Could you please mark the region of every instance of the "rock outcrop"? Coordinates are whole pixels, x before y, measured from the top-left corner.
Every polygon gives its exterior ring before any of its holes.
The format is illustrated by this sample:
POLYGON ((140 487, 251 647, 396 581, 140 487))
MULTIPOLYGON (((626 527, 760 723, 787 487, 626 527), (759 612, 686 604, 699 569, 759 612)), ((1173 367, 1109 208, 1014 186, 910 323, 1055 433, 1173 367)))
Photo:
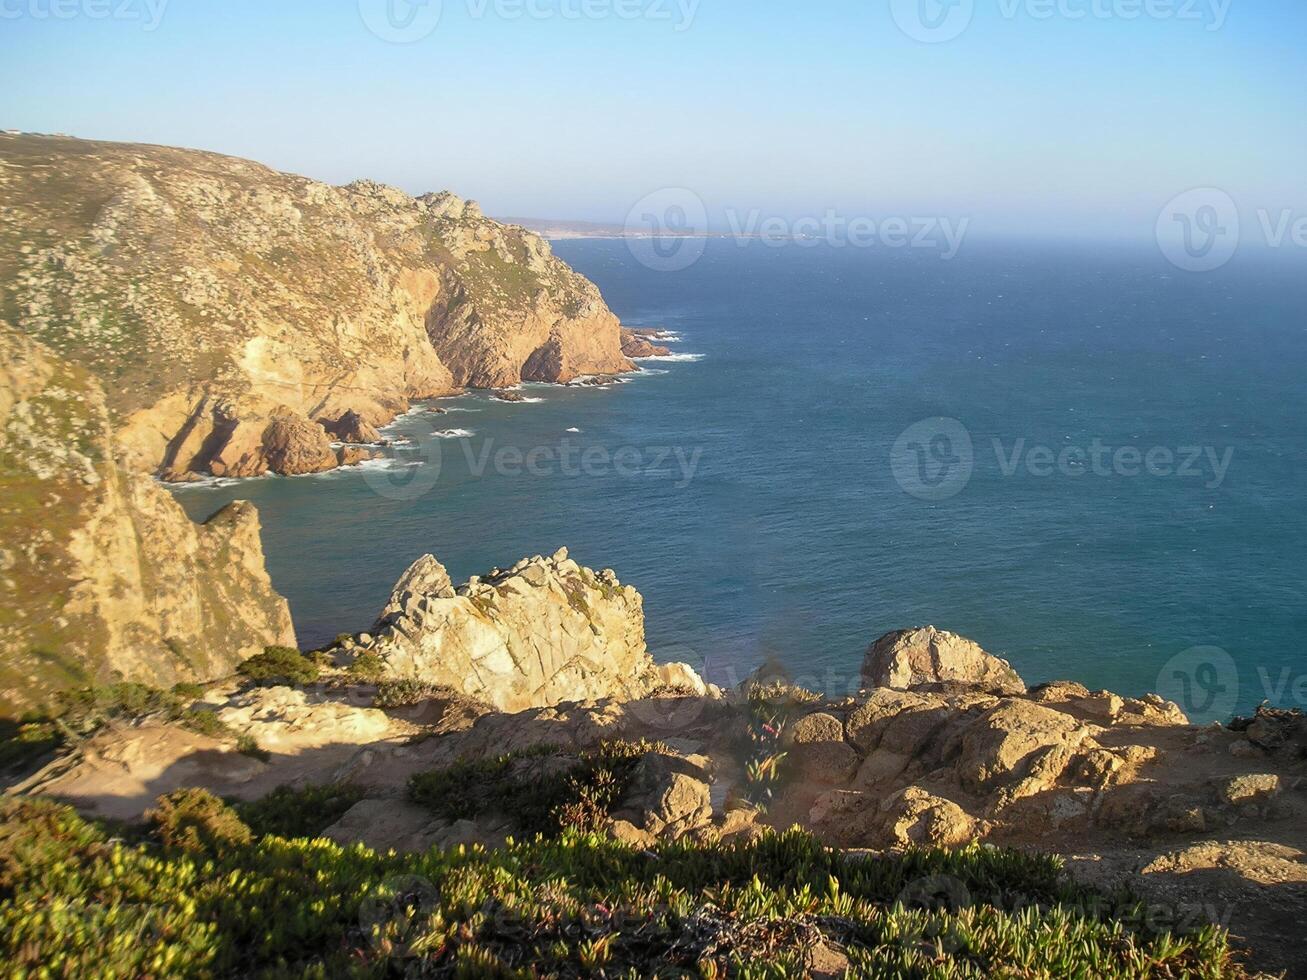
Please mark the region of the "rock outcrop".
POLYGON ((670 355, 671 350, 664 346, 654 344, 651 339, 657 339, 658 331, 642 331, 623 327, 621 331, 622 351, 627 357, 636 358, 670 355))
POLYGON ((350 418, 341 441, 365 441, 416 399, 452 393, 463 386, 511 386, 523 380, 556 381, 633 369, 621 348, 620 326, 594 286, 553 255, 546 241, 524 229, 487 220, 476 205, 445 193, 416 198, 368 180, 337 188, 218 154, 164 147, 84 141, 65 137, 0 134, 0 318, 102 381, 127 468, 181 478, 190 471, 238 476, 318 471, 341 461, 324 446, 321 422, 333 427, 350 418))
POLYGON ((116 445, 103 391, 88 372, 0 324, 0 715, 42 704, 55 690, 117 680, 141 681, 159 686, 220 676, 269 644, 295 645, 288 605, 273 589, 265 569, 258 518, 253 505, 234 502, 198 526, 153 479, 122 469, 115 460, 116 445))
POLYGON ((869 687, 884 687, 902 690, 925 684, 960 684, 996 693, 1025 693, 1025 684, 1008 663, 987 653, 976 643, 958 635, 928 627, 892 632, 880 638, 868 650, 862 668, 863 683, 869 687))
POLYGON ((365 653, 380 657, 388 676, 446 686, 507 711, 599 698, 632 699, 663 687, 690 688, 698 693, 706 690, 701 679, 687 665, 655 665, 645 646, 642 598, 634 588, 622 585, 610 569, 598 573, 578 565, 562 548, 550 558, 536 556, 482 578, 474 577, 455 590, 444 568, 430 554, 418 560, 399 580, 381 616, 369 632, 344 642, 337 651, 344 664, 365 653))

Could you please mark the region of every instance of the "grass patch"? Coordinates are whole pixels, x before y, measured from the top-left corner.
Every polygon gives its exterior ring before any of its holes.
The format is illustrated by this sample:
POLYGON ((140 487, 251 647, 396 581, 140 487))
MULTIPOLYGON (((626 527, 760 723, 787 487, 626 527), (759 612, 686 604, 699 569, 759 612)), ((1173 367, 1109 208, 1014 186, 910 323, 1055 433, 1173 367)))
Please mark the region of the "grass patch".
POLYGON ((236 747, 239 753, 265 763, 271 759, 272 753, 261 747, 253 736, 247 734, 238 736, 236 747))
POLYGON ((352 680, 361 683, 378 683, 385 676, 386 670, 385 662, 375 653, 364 653, 356 658, 348 667, 347 672, 352 680))
POLYGON ((448 696, 454 693, 451 688, 411 678, 382 681, 373 700, 373 707, 385 709, 405 707, 423 703, 438 697, 448 696))
POLYGON ((242 676, 262 684, 299 686, 312 683, 318 679, 320 668, 316 662, 292 648, 271 645, 265 651, 242 662, 237 669, 242 676))
MULTIPOLYGON (((1243 977, 1222 931, 1211 927, 1182 936, 1155 930, 1147 912, 1122 896, 1102 896, 1070 883, 1055 859, 985 848, 864 858, 830 850, 797 830, 745 843, 664 843, 647 853, 603 837, 571 833, 487 852, 476 848, 397 855, 306 839, 215 840, 202 854, 150 844, 117 844, 70 809, 41 801, 0 802, 0 959, 18 975, 133 977, 146 975, 236 977, 555 976, 784 978, 805 974, 808 950, 821 941, 845 949, 854 975, 888 977, 1243 977)), ((172 808, 184 839, 194 827, 235 829, 206 800, 172 808)))
POLYGON ((555 835, 567 829, 588 832, 600 830, 609 814, 625 798, 640 758, 660 747, 648 742, 610 741, 593 750, 576 753, 545 745, 504 755, 494 759, 460 762, 448 768, 414 775, 409 782, 409 798, 448 820, 472 819, 491 812, 508 816, 528 835, 555 835))
POLYGON ((241 819, 259 836, 272 835, 289 838, 300 837, 314 837, 339 820, 342 815, 363 798, 363 789, 352 784, 334 783, 325 785, 296 788, 283 785, 258 801, 238 804, 236 808, 241 819))

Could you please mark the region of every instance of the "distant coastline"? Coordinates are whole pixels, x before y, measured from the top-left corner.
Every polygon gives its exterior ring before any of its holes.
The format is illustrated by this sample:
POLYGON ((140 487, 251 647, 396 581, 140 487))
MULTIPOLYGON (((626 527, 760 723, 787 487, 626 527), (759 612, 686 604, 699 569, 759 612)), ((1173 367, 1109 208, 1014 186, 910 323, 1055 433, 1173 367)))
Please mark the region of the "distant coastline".
POLYGON ((763 236, 737 234, 730 232, 698 231, 683 234, 669 233, 653 233, 643 229, 629 229, 622 225, 579 221, 502 216, 494 219, 504 224, 520 226, 550 240, 593 239, 637 239, 750 238, 763 236))

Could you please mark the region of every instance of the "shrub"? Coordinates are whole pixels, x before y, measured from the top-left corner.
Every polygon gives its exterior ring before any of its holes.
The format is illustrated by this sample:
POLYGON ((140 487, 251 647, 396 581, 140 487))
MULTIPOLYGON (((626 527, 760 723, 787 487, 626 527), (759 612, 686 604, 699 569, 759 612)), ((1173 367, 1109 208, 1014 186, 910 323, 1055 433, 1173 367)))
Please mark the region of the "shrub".
POLYGON ((225 849, 249 844, 253 838, 250 829, 232 808, 208 791, 201 789, 181 789, 157 798, 157 808, 148 811, 145 815, 147 823, 165 846, 196 854, 219 853, 225 849))
POLYGON ((364 683, 377 683, 385 676, 386 668, 384 661, 377 655, 372 653, 364 653, 356 658, 348 668, 348 672, 352 679, 364 683))
POLYGON ((410 678, 382 681, 373 700, 373 706, 379 708, 397 708, 415 705, 453 692, 448 687, 410 678))
POLYGON ((239 753, 266 763, 271 757, 271 752, 261 747, 254 737, 247 734, 238 736, 236 748, 239 753))
POLYGON ((0 773, 24 771, 31 768, 64 743, 64 736, 53 722, 35 720, 31 721, 0 721, 0 773))
POLYGON ((312 683, 318 678, 319 668, 316 663, 305 657, 297 650, 287 647, 273 646, 241 663, 237 669, 240 674, 259 683, 299 685, 312 683))
POLYGON ((86 737, 114 720, 138 720, 153 716, 160 716, 168 720, 176 720, 182 712, 181 699, 171 693, 142 684, 125 682, 109 685, 57 692, 54 716, 60 726, 76 737, 86 737))
POLYGON ((625 797, 641 757, 660 748, 655 743, 610 741, 594 749, 570 755, 560 748, 544 744, 489 760, 460 762, 448 768, 414 775, 409 781, 409 797, 449 820, 472 819, 487 812, 509 816, 525 833, 554 835, 568 829, 590 832, 599 830, 609 814, 625 797))
POLYGON ((189 709, 182 714, 179 720, 185 727, 200 734, 216 738, 225 738, 234 735, 233 731, 230 727, 220 720, 216 712, 209 709, 189 709))
POLYGON ((202 685, 190 683, 178 683, 173 686, 172 693, 179 698, 187 700, 196 700, 204 697, 205 689, 202 685))
POLYGON ((273 835, 288 838, 316 836, 336 822, 356 803, 363 798, 363 789, 351 784, 334 783, 325 785, 297 788, 283 786, 257 801, 237 805, 237 812, 256 835, 273 835))
POLYGON ((68 808, 39 800, 0 801, 0 962, 16 976, 354 976, 578 976, 599 968, 608 976, 728 976, 784 978, 808 973, 808 951, 820 944, 844 949, 854 976, 906 977, 1065 976, 1104 978, 1245 977, 1222 931, 1210 926, 1180 936, 1158 930, 1145 907, 1094 893, 1068 880, 1056 859, 989 848, 861 856, 828 849, 806 833, 791 831, 737 844, 661 843, 648 853, 600 836, 568 834, 557 840, 516 843, 493 853, 478 849, 380 855, 364 847, 270 837, 198 857, 181 850, 115 843, 68 808), (931 903, 930 890, 942 882, 958 901, 931 903))

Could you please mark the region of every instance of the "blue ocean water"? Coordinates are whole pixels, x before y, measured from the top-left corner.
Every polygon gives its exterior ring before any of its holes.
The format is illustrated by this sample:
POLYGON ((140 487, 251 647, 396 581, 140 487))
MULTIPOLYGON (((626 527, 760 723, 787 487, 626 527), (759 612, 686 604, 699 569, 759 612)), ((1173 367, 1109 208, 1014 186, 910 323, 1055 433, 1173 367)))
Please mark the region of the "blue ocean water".
POLYGON ((504 404, 475 395, 441 403, 451 413, 408 415, 391 430, 415 440, 385 468, 178 491, 179 500, 198 519, 237 497, 259 505, 272 580, 288 598, 305 647, 370 626, 397 576, 422 552, 434 552, 457 579, 566 545, 580 562, 614 570, 644 594, 650 648, 664 659, 691 660, 725 683, 771 658, 814 687, 849 689, 868 643, 890 629, 929 623, 964 634, 1011 660, 1029 682, 1065 677, 1132 695, 1160 689, 1202 718, 1307 696, 1307 382, 1307 276, 1300 256, 1245 254, 1214 274, 1187 274, 1168 266, 1154 248, 1002 243, 971 244, 949 262, 933 252, 711 241, 699 262, 674 274, 647 269, 620 240, 558 242, 555 251, 596 282, 627 325, 662 325, 679 335, 677 360, 644 363, 650 371, 611 389, 527 386, 528 403, 504 404))

